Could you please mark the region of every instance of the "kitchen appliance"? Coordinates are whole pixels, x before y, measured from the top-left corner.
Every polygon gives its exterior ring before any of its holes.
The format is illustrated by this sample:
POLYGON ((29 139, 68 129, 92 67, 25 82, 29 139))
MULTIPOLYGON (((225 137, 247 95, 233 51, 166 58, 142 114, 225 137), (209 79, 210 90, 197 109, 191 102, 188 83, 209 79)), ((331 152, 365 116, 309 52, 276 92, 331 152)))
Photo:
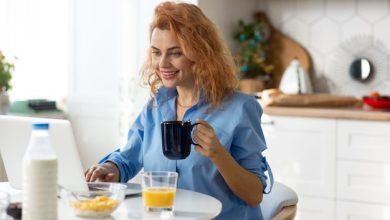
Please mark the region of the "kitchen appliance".
POLYGON ((284 72, 281 81, 279 85, 279 88, 283 93, 288 94, 308 94, 312 93, 312 87, 309 76, 308 75, 304 70, 301 64, 297 58, 294 58, 284 72))

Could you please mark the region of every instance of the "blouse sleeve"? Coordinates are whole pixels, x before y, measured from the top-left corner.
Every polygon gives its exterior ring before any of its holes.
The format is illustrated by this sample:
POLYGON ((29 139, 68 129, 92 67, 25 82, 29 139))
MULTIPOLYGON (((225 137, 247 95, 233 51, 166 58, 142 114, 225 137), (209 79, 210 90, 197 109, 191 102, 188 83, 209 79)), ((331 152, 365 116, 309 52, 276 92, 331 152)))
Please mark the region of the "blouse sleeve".
POLYGON ((231 150, 232 155, 241 166, 259 177, 263 186, 263 192, 266 193, 267 183, 268 178, 265 172, 268 172, 270 182, 269 191, 272 189, 273 181, 272 172, 265 158, 261 153, 267 148, 261 125, 261 117, 263 110, 255 98, 252 98, 245 100, 239 119, 238 117, 237 125, 234 131, 231 150))

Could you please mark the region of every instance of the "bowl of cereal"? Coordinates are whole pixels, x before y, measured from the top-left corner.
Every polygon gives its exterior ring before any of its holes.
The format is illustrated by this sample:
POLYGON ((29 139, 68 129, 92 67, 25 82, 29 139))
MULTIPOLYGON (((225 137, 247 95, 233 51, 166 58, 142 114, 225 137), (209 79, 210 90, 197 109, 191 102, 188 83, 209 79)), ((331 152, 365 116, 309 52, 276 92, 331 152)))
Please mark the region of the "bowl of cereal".
POLYGON ((75 215, 81 217, 87 217, 94 218, 107 217, 118 208, 120 204, 125 198, 126 185, 119 183, 95 182, 89 182, 88 185, 89 190, 85 191, 78 191, 66 189, 62 189, 61 193, 61 197, 64 198, 74 212, 75 215))

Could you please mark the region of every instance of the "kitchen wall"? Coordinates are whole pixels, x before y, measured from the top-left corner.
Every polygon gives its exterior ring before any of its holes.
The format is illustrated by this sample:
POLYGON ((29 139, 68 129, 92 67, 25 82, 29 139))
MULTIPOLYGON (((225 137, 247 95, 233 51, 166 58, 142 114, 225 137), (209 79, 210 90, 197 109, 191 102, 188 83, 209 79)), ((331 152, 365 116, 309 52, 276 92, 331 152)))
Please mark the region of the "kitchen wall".
POLYGON ((314 69, 312 75, 315 91, 328 93, 353 95, 359 97, 375 89, 384 94, 390 95, 390 61, 389 57, 390 43, 390 0, 384 0, 287 0, 260 0, 258 8, 266 11, 271 21, 275 27, 304 46, 308 51, 313 61, 314 69), (355 57, 366 57, 371 60, 374 66, 375 75, 372 80, 366 83, 357 82, 351 79, 348 72, 349 65, 355 57), (341 46, 348 49, 341 50, 341 46), (365 44, 368 48, 362 48, 365 44))
POLYGON ((253 12, 255 12, 258 6, 259 0, 244 0, 246 1, 238 0, 199 0, 198 5, 211 20, 216 24, 218 29, 222 32, 224 39, 234 54, 238 49, 237 44, 233 38, 234 32, 237 28, 239 19, 246 21, 250 21, 253 17, 253 12))

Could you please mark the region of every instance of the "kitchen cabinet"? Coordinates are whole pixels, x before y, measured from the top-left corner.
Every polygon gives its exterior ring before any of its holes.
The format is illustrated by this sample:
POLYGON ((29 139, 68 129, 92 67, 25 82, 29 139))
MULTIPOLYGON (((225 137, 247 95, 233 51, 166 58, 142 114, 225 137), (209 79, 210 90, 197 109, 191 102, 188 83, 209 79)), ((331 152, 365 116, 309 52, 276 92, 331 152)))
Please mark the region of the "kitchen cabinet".
POLYGON ((299 195, 298 211, 296 218, 300 220, 313 219, 334 219, 341 220, 364 219, 390 219, 390 123, 386 121, 350 120, 331 118, 265 115, 262 119, 262 124, 268 147, 266 155, 273 171, 275 179, 293 188, 299 195))

